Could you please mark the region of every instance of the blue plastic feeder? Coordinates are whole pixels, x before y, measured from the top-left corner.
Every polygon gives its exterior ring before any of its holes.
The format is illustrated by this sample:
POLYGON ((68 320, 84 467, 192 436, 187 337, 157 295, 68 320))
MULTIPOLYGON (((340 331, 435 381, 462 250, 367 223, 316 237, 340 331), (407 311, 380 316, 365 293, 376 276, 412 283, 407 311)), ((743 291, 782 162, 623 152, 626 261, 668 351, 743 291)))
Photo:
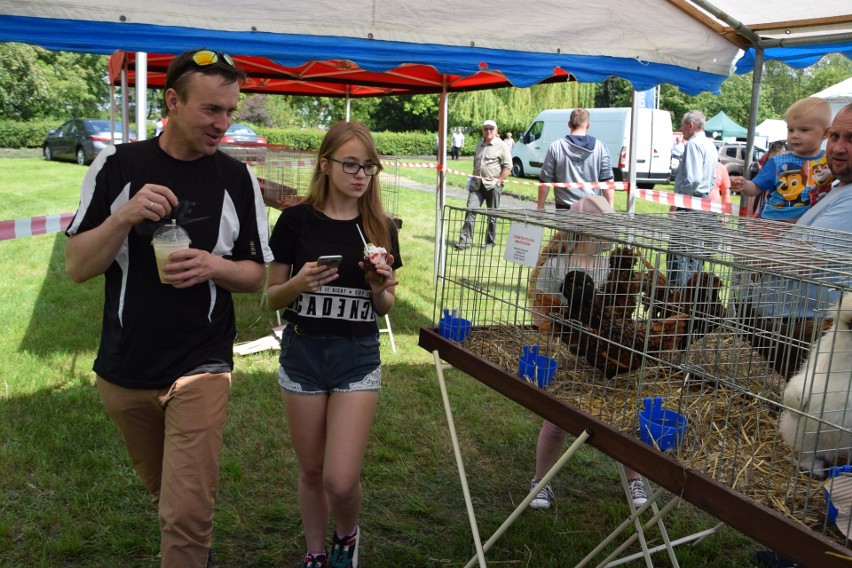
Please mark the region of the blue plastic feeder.
MULTIPOLYGON (((830 491, 825 488, 825 495, 827 506, 827 518, 830 523, 835 523, 839 511, 833 504, 830 497, 830 491)), ((852 465, 844 465, 842 466, 833 466, 829 468, 827 477, 832 478, 837 477, 843 474, 852 474, 852 465)))
POLYGON ((548 386, 555 374, 558 364, 556 360, 544 355, 539 355, 539 345, 523 345, 523 352, 519 357, 519 364, 518 375, 525 380, 533 381, 541 388, 548 386))
POLYGON ((542 388, 549 385, 556 371, 558 365, 556 360, 542 355, 539 355, 536 359, 536 378, 538 386, 542 388))
POLYGON ((640 425, 640 438, 647 444, 658 447, 661 451, 669 451, 678 447, 684 437, 688 424, 688 418, 674 411, 662 408, 662 397, 644 399, 644 410, 640 411, 639 417, 640 425))
POLYGON ((462 342, 466 339, 470 332, 472 327, 472 321, 454 316, 455 310, 452 315, 449 310, 444 310, 444 315, 439 322, 439 334, 443 337, 455 342, 462 342))
POLYGON ((519 357, 519 364, 518 375, 524 379, 535 379, 535 359, 538 355, 539 345, 523 345, 523 352, 519 357))

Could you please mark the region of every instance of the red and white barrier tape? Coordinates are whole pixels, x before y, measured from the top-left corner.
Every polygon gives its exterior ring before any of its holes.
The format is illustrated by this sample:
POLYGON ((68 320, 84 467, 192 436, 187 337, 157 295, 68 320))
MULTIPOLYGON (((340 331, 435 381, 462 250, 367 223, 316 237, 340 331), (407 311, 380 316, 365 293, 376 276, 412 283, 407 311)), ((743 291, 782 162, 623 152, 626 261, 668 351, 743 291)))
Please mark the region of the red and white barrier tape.
MULTIPOLYGON (((725 203, 708 199, 702 199, 665 192, 637 188, 632 191, 637 198, 652 202, 686 208, 720 213, 733 214, 733 204, 725 203)), ((629 190, 630 186, 629 182, 595 182, 591 183, 552 183, 544 184, 550 187, 561 187, 579 189, 602 189, 629 190)), ((520 181, 508 178, 505 182, 521 185, 541 186, 542 182, 532 181, 520 181)), ((472 177, 478 177, 463 171, 447 168, 445 172, 472 177)), ((437 167, 437 164, 399 164, 407 167, 437 167)))
MULTIPOLYGON (((560 187, 576 189, 605 189, 626 190, 630 187, 628 182, 612 182, 614 181, 602 182, 570 183, 543 183, 539 181, 522 181, 514 179, 506 179, 504 183, 510 183, 518 185, 529 185, 537 187, 544 185, 551 187, 560 187)), ((485 179, 493 179, 474 175, 470 173, 463 171, 445 167, 445 172, 449 174, 453 174, 465 176, 470 178, 485 179)), ((400 166, 409 167, 432 167, 437 168, 439 164, 431 163, 425 163, 415 164, 400 164, 400 166)))
POLYGON ((63 232, 71 221, 74 215, 73 213, 65 213, 56 215, 38 216, 34 217, 0 221, 0 240, 8 240, 25 237, 59 232, 63 232))
POLYGON ((696 210, 709 211, 720 213, 733 214, 733 204, 694 197, 681 195, 672 193, 646 189, 637 189, 633 192, 638 198, 657 203, 666 204, 678 207, 687 208, 696 210))

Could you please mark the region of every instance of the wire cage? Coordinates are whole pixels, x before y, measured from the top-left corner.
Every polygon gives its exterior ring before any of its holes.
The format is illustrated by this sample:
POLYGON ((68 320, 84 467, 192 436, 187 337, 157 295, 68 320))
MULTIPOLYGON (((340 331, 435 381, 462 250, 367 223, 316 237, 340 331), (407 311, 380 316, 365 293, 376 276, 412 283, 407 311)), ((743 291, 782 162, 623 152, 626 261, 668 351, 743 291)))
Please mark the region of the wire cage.
MULTIPOLYGON (((842 478, 844 471, 828 468, 846 465, 852 451, 852 293, 852 235, 698 211, 642 215, 478 209, 473 242, 484 243, 488 223, 496 224, 497 245, 447 250, 436 290, 434 329, 421 331, 421 347, 438 350, 443 359, 576 435, 589 424, 597 425, 591 444, 757 540, 802 561, 825 558, 825 550, 848 553, 852 499, 845 499, 846 513, 830 518, 824 480, 842 478), (674 439, 657 437, 647 424, 647 410, 661 406, 686 419, 674 439)), ((447 206, 443 213, 448 242, 453 242, 472 210, 447 206)))
MULTIPOLYGON (((316 160, 316 153, 301 152, 277 145, 259 146, 255 144, 234 144, 220 147, 223 151, 235 158, 251 166, 257 178, 266 204, 270 207, 280 209, 300 202, 307 195, 316 160)), ((386 213, 396 220, 401 227, 398 212, 400 181, 400 158, 384 155, 381 159, 383 168, 379 175, 382 192, 382 200, 386 213)))

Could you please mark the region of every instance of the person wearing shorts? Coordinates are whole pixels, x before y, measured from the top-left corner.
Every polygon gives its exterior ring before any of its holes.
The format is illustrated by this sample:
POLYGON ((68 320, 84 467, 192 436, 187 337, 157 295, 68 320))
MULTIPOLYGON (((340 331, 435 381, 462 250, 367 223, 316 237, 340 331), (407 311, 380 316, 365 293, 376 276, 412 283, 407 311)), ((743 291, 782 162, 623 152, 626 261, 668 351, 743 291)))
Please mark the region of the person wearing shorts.
POLYGON ((279 378, 292 443, 299 464, 298 501, 306 543, 304 568, 357 568, 361 533, 357 522, 362 498, 360 475, 381 386, 381 370, 377 318, 389 313, 395 302, 395 270, 402 266, 395 224, 383 212, 379 181, 380 159, 368 128, 356 122, 342 122, 330 127, 321 145, 306 201, 285 209, 276 223, 269 243, 275 259, 269 267, 268 308, 283 311, 288 324, 282 335, 279 378), (386 264, 365 258, 364 238, 387 251, 386 264), (326 547, 326 534, 330 516, 334 516, 335 528, 330 552, 326 547), (341 257, 338 265, 318 262, 321 256, 341 257))

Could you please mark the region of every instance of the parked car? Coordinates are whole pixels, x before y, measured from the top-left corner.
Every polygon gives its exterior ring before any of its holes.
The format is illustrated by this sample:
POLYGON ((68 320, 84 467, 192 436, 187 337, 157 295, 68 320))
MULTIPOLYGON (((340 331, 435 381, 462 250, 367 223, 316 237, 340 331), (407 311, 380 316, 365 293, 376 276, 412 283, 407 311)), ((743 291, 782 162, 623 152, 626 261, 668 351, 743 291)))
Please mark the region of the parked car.
MULTIPOLYGON (((121 122, 115 122, 115 133, 111 136, 111 124, 110 120, 92 119, 73 119, 66 122, 56 129, 50 130, 43 142, 43 155, 46 160, 63 159, 71 159, 82 165, 90 164, 100 152, 114 142, 117 144, 123 142, 122 127, 121 122)), ((129 133, 130 141, 136 141, 136 133, 132 129, 129 133)))
POLYGON ((268 143, 266 138, 256 133, 250 126, 243 124, 231 124, 220 142, 220 148, 227 153, 242 161, 261 161, 265 159, 267 152, 267 147, 268 143))
MULTIPOLYGON (((725 143, 719 149, 719 160, 726 168, 729 174, 733 176, 743 176, 746 152, 746 143, 742 142, 736 142, 734 143, 725 143)), ((758 161, 764 153, 763 149, 755 147, 752 154, 750 179, 756 175, 759 169, 758 161)))

